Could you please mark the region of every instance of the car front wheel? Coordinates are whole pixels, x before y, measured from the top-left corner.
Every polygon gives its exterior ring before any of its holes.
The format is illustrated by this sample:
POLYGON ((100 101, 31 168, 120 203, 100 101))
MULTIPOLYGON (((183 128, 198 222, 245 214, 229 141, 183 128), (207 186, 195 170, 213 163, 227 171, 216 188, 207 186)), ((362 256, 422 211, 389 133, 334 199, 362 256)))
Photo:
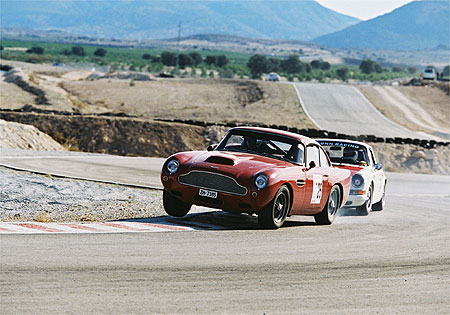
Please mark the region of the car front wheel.
POLYGON ((340 190, 339 186, 334 185, 331 190, 327 201, 321 213, 315 215, 314 217, 317 224, 324 225, 329 225, 333 223, 337 215, 339 209, 340 201, 340 190))
POLYGON ((258 215, 258 221, 259 225, 263 228, 272 229, 278 229, 283 225, 285 221, 290 208, 290 194, 289 189, 285 186, 281 186, 273 199, 258 215))
POLYGON ((386 183, 385 183, 383 191, 383 194, 380 201, 376 203, 373 204, 372 209, 372 210, 377 211, 382 211, 384 209, 385 205, 386 186, 386 183))
POLYGON ((182 217, 186 215, 189 211, 192 205, 188 203, 181 201, 165 190, 163 192, 163 205, 166 212, 168 214, 175 217, 182 217))
POLYGON ((373 188, 372 184, 369 188, 367 195, 368 198, 365 203, 357 208, 358 212, 362 214, 363 215, 368 215, 372 210, 372 203, 373 195, 372 197, 373 192, 373 188))

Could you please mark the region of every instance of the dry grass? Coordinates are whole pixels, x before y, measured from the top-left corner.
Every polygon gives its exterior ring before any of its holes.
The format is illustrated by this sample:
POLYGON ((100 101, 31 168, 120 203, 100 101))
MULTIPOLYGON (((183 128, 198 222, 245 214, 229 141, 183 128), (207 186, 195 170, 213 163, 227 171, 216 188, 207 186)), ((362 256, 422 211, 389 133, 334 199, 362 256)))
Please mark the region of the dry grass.
POLYGON ((135 81, 135 86, 130 87, 129 81, 113 80, 81 81, 70 81, 64 83, 64 89, 76 97, 81 101, 95 107, 103 107, 110 111, 123 112, 149 119, 157 118, 172 119, 178 118, 191 119, 212 122, 227 122, 231 121, 244 122, 256 122, 270 124, 280 124, 303 128, 314 127, 301 108, 294 89, 291 85, 265 82, 229 80, 199 79, 177 79, 173 80, 160 80, 147 82, 135 81), (262 98, 255 101, 244 101, 252 98, 255 86, 262 91, 262 98))
POLYGON ((52 222, 52 219, 48 216, 47 212, 43 211, 39 213, 38 213, 34 219, 34 221, 39 222, 45 223, 48 222, 52 222))

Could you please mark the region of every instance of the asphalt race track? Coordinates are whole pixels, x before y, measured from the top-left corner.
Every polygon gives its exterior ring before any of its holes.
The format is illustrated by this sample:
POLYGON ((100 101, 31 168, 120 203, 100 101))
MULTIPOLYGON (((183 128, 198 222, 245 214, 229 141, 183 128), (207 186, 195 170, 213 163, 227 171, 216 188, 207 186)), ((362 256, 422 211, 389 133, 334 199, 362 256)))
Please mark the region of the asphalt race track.
POLYGON ((353 135, 371 134, 380 137, 397 137, 427 139, 434 139, 440 141, 437 137, 421 132, 415 132, 401 126, 391 121, 375 109, 375 107, 364 97, 358 89, 350 85, 328 84, 302 83, 295 83, 294 85, 303 108, 309 117, 319 128, 341 133, 353 135))
MULTIPOLYGON (((450 271, 449 232, 450 180, 448 176, 440 176, 388 173, 388 196, 385 210, 358 217, 352 210, 343 211, 332 226, 316 226, 310 217, 297 217, 289 219, 283 228, 273 231, 257 229, 255 218, 235 216, 236 228, 230 222, 230 216, 215 211, 189 217, 186 221, 201 224, 207 221, 220 226, 221 219, 228 222, 226 229, 198 229, 152 233, 15 234, 0 236, 2 292, 1 296, 2 314, 83 313, 101 314, 200 313, 233 313, 270 314, 285 313, 306 314, 310 313, 371 314, 448 314, 450 295, 448 284, 450 271)), ((122 164, 114 167, 138 168, 135 158, 122 158, 122 164)), ((102 160, 106 168, 115 163, 102 160)), ((78 170, 83 175, 83 167, 76 161, 78 170)), ((117 175, 116 181, 124 180, 123 175, 117 175)), ((141 170, 145 176, 153 172, 141 170)), ((94 166, 87 164, 86 169, 92 170, 94 166)), ((115 174, 128 174, 124 171, 115 174)))

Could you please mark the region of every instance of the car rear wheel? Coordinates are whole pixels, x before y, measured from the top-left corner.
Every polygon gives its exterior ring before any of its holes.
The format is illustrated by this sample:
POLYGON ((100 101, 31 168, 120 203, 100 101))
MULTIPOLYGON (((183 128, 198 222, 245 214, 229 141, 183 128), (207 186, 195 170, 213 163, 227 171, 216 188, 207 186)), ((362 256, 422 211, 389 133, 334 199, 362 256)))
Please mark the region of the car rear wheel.
POLYGON ((372 184, 369 188, 367 195, 368 198, 366 202, 361 206, 360 206, 357 208, 358 212, 362 214, 363 215, 368 215, 372 210, 372 201, 373 195, 372 197, 373 192, 373 188, 372 184))
POLYGON ((331 190, 327 201, 321 213, 315 215, 314 217, 317 224, 324 225, 329 225, 333 223, 337 215, 339 209, 340 201, 340 190, 339 186, 334 185, 331 190))
POLYGON ((373 204, 372 209, 372 210, 377 211, 382 211, 384 209, 385 205, 386 186, 386 183, 385 182, 383 190, 383 194, 380 201, 376 203, 373 204))
POLYGON ((258 215, 258 221, 259 225, 263 228, 272 229, 277 229, 281 227, 284 223, 288 214, 290 207, 290 193, 289 189, 285 186, 281 186, 273 199, 258 215))
POLYGON ((186 215, 189 211, 192 205, 188 203, 181 201, 165 190, 163 192, 163 205, 166 212, 168 214, 175 217, 182 217, 186 215))

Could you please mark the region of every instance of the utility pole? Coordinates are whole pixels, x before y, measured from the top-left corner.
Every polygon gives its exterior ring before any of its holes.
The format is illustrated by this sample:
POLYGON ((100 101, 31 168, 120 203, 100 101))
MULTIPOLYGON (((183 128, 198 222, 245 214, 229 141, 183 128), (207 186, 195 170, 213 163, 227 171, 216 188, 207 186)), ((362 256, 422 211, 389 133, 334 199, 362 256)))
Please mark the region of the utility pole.
POLYGON ((178 31, 177 46, 176 63, 176 67, 178 70, 179 64, 179 47, 180 43, 181 27, 181 22, 180 20, 178 27, 178 31))

